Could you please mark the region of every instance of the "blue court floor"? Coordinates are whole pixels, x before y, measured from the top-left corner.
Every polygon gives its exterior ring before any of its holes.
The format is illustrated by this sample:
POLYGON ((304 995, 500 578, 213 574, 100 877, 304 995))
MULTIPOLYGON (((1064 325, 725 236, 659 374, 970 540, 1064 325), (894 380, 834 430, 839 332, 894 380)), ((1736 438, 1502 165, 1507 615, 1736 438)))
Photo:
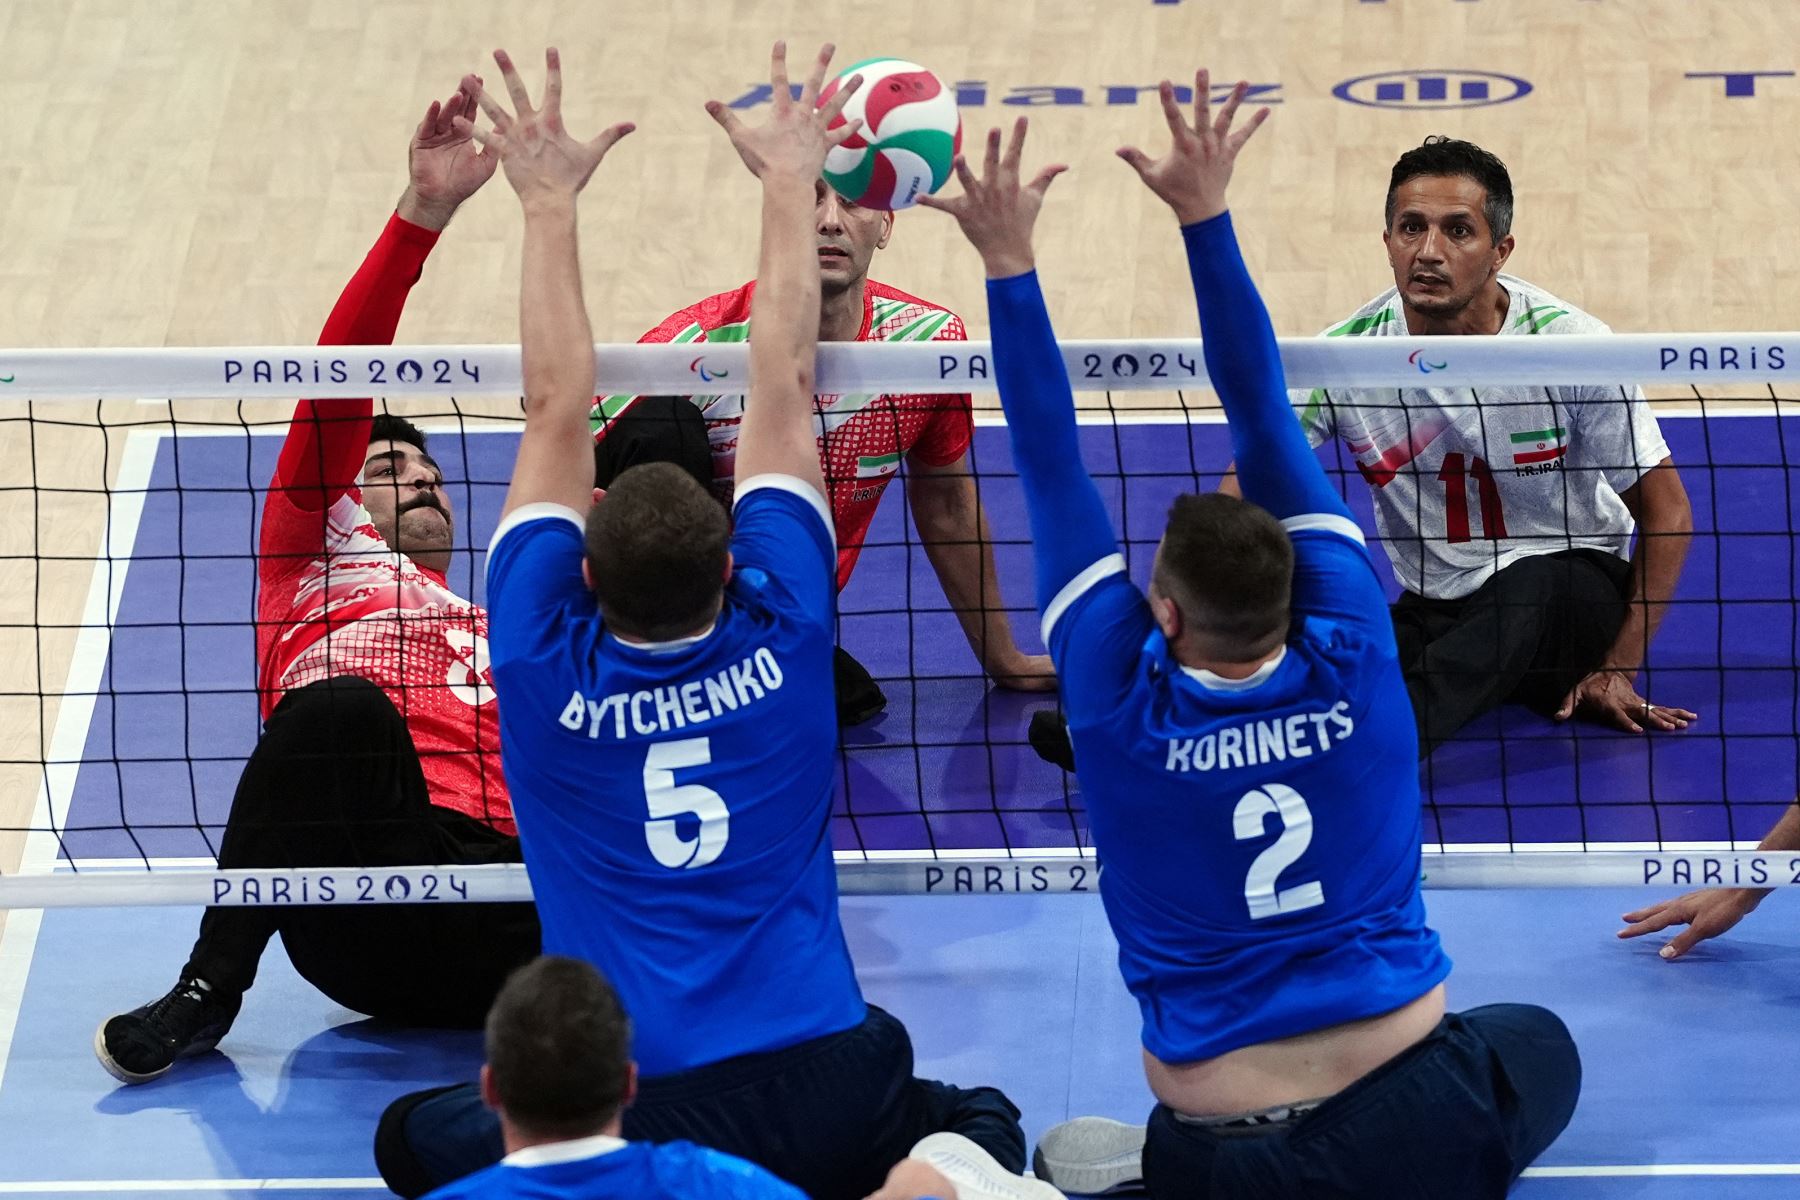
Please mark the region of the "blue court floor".
MULTIPOLYGON (((333 1007, 297 979, 275 947, 238 1025, 220 1051, 144 1089, 117 1089, 88 1050, 98 1021, 165 990, 188 950, 198 914, 162 909, 15 914, 0 945, 0 1193, 198 1193, 283 1187, 300 1196, 368 1193, 373 1117, 395 1093, 469 1075, 479 1058, 474 1038, 385 1029, 333 1007), (23 993, 8 1050, 6 1005, 14 987, 23 993)), ((1698 529, 1678 604, 1655 648, 1646 694, 1702 713, 1695 732, 1656 740, 1556 726, 1510 709, 1425 764, 1427 842, 1504 844, 1755 839, 1795 793, 1796 691, 1794 511, 1784 448, 1800 427, 1770 418, 1665 419, 1677 464, 1688 464, 1698 529)), ((1673 965, 1658 960, 1652 943, 1616 943, 1617 915, 1648 895, 1576 891, 1431 894, 1429 907, 1455 958, 1453 1006, 1521 999, 1563 1014, 1583 1050, 1588 1083, 1574 1123, 1519 1191, 1520 1196, 1775 1196, 1800 1188, 1800 1155, 1789 1149, 1800 1108, 1782 1088, 1795 1075, 1800 931, 1779 895, 1734 936, 1673 965)), ((207 857, 256 730, 250 627, 255 510, 246 485, 268 479, 277 439, 236 434, 157 439, 135 457, 145 491, 111 637, 95 660, 92 719, 71 734, 85 761, 39 852, 76 862, 207 857)), ((846 924, 867 992, 913 1028, 923 1072, 1002 1085, 1024 1109, 1029 1134, 1082 1112, 1140 1120, 1149 1105, 1137 1060, 1135 1011, 1117 978, 1112 941, 1093 897, 847 898, 846 924)), ((843 605, 843 643, 887 683, 889 712, 849 737, 833 837, 839 849, 1023 849, 1086 844, 1080 794, 1021 745, 1029 712, 1050 703, 986 690, 896 497, 888 498, 843 605)), ((1213 486, 1229 455, 1218 425, 1087 425, 1083 451, 1125 527, 1134 576, 1146 573, 1163 513, 1175 492, 1213 486)), ((481 547, 494 522, 516 439, 502 432, 433 437, 452 489, 462 528, 481 547)), ((981 428, 975 454, 1009 604, 1030 604, 1029 550, 1002 429, 981 428)), ((461 554, 451 584, 479 599, 479 553, 461 554)), ((1368 525, 1365 490, 1352 474, 1346 492, 1368 525)), ((1014 619, 1022 643, 1035 649, 1034 619, 1014 619)))

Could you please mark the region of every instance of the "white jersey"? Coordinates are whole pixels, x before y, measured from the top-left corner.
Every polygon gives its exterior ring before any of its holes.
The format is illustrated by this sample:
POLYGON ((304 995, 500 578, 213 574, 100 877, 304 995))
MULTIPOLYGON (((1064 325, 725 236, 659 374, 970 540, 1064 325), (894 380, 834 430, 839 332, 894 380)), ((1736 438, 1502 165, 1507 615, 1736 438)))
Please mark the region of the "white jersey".
MULTIPOLYGON (((1634 386, 1499 386, 1477 389, 1316 389, 1292 394, 1311 444, 1341 437, 1373 491, 1376 522, 1399 582, 1406 590, 1434 599, 1456 599, 1476 591, 1493 573, 1528 555, 1588 547, 1628 558, 1635 523, 1620 496, 1670 453, 1642 390, 1634 386)), ((1500 336, 1610 333, 1607 325, 1525 281, 1503 274, 1497 278, 1510 297, 1500 336)), ((1407 329, 1399 293, 1391 288, 1324 336, 1404 336, 1407 329)), ((1429 357, 1421 357, 1420 370, 1429 374, 1429 357)))

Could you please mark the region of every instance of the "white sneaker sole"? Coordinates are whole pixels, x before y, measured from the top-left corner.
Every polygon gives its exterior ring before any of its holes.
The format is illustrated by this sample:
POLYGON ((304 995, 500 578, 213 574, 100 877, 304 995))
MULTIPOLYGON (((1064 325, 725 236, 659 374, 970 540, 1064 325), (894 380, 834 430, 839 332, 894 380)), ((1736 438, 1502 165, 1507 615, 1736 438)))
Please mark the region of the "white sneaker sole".
POLYGON ((1062 1193, 1050 1183, 1010 1173, 973 1141, 957 1133, 939 1132, 928 1136, 915 1145, 908 1157, 926 1162, 956 1185, 956 1200, 1065 1200, 1062 1193))
POLYGON ((1067 1121, 1048 1130, 1040 1140, 1033 1161, 1035 1174, 1067 1192, 1095 1195, 1142 1186, 1142 1154, 1146 1139, 1146 1128, 1099 1117, 1083 1117, 1067 1121))

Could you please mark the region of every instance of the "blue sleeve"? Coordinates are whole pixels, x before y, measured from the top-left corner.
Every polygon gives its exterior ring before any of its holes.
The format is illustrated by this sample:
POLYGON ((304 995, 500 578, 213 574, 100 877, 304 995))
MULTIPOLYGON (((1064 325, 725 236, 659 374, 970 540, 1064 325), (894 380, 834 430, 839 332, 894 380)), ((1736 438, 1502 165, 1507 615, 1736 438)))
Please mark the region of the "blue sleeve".
POLYGON ((1351 515, 1315 457, 1290 404, 1277 345, 1269 315, 1243 261, 1228 213, 1182 228, 1199 311, 1206 368, 1227 416, 1233 452, 1243 496, 1281 518, 1315 514, 1351 515))
POLYGON ((488 642, 490 660, 496 669, 508 661, 535 657, 557 643, 562 623, 552 619, 575 603, 596 604, 581 570, 585 555, 584 528, 581 517, 571 509, 554 503, 522 505, 501 522, 489 547, 486 569, 486 589, 489 619, 488 642))
POLYGON ((1207 370, 1226 414, 1242 495, 1283 521, 1295 548, 1294 615, 1318 615, 1356 625, 1376 636, 1393 639, 1386 604, 1362 535, 1339 492, 1332 486, 1292 408, 1271 320, 1241 255, 1229 213, 1182 228, 1199 312, 1207 370))
POLYGON ((1141 647, 1153 625, 1146 600, 1125 576, 1125 565, 1105 504, 1081 460, 1072 389, 1035 272, 987 282, 995 371, 1032 534, 1037 596, 1044 640, 1057 671, 1064 708, 1072 725, 1088 723, 1113 710, 1115 700, 1129 687, 1141 647))
POLYGON ((1070 581, 1119 550, 1104 502, 1081 460, 1072 391, 1035 272, 987 282, 995 371, 1033 539, 1038 607, 1046 612, 1070 581))
POLYGON ((837 553, 830 511, 823 496, 812 486, 793 476, 764 474, 739 483, 735 491, 733 536, 731 546, 735 572, 744 572, 747 580, 759 575, 774 582, 791 597, 800 611, 819 626, 831 627, 835 611, 837 553))

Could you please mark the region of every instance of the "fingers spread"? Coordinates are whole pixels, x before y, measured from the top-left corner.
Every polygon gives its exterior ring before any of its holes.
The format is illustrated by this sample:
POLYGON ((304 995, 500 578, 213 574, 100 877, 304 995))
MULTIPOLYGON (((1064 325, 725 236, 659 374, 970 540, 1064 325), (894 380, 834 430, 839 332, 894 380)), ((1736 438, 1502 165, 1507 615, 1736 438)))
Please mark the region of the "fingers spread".
POLYGON ((822 107, 821 112, 828 124, 837 118, 849 100, 862 87, 863 77, 860 74, 853 76, 837 89, 829 101, 822 107))
POLYGON ((742 127, 741 123, 734 112, 722 102, 715 100, 709 100, 705 106, 707 113, 730 135, 735 136, 738 130, 742 127))
POLYGON ((559 51, 554 47, 548 47, 546 51, 546 66, 547 70, 544 103, 545 112, 553 114, 559 112, 562 89, 562 81, 559 51))
POLYGON ((528 93, 518 72, 511 59, 503 49, 497 49, 494 53, 495 60, 502 72, 504 82, 513 103, 516 114, 522 119, 533 111, 529 99, 528 93))
POLYGON ((1159 97, 1166 122, 1173 138, 1179 146, 1190 133, 1175 98, 1173 86, 1169 81, 1165 80, 1159 84, 1159 97))
POLYGON ((496 131, 503 133, 511 126, 513 117, 484 89, 477 93, 477 101, 480 108, 488 117, 496 131))
POLYGON ((853 137, 861 130, 863 123, 862 118, 855 118, 834 128, 829 128, 826 133, 827 143, 834 147, 841 145, 853 137))
POLYGON ((1029 190, 1041 198, 1054 180, 1068 169, 1067 164, 1057 164, 1044 167, 1028 186, 1029 190))
POLYGON ((1255 112, 1246 126, 1240 131, 1232 135, 1230 141, 1233 152, 1241 148, 1254 134, 1269 117, 1271 110, 1267 107, 1262 107, 1255 112))
POLYGON ((1239 81, 1233 88, 1217 119, 1213 123, 1214 132, 1220 139, 1227 135, 1248 88, 1247 82, 1239 81))
POLYGON ((782 111, 791 103, 792 99, 786 64, 786 42, 777 40, 772 49, 770 70, 772 89, 772 100, 776 111, 782 111))
POLYGON ((987 136, 984 156, 983 183, 994 183, 998 169, 1000 157, 1001 131, 997 128, 991 128, 987 136))
POLYGON ((826 42, 821 48, 802 90, 800 101, 808 107, 814 106, 818 95, 822 89, 826 73, 835 51, 835 45, 826 42))
POLYGON ((1020 116, 1016 121, 1006 148, 1002 164, 1006 171, 1016 178, 1022 158, 1022 153, 1028 130, 1029 122, 1028 117, 1020 116))
POLYGON ((596 161, 601 158, 618 142, 635 130, 635 124, 630 122, 621 122, 613 125, 586 144, 586 148, 596 161))
POLYGON ((1131 166, 1142 176, 1151 165, 1150 157, 1136 147, 1123 147, 1116 151, 1117 155, 1131 166))
POLYGON ((959 154, 953 159, 953 168, 966 194, 973 194, 977 192, 980 186, 968 164, 966 157, 959 154))

